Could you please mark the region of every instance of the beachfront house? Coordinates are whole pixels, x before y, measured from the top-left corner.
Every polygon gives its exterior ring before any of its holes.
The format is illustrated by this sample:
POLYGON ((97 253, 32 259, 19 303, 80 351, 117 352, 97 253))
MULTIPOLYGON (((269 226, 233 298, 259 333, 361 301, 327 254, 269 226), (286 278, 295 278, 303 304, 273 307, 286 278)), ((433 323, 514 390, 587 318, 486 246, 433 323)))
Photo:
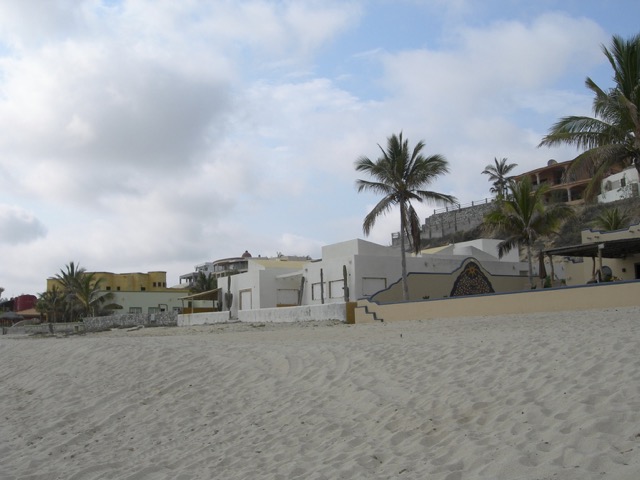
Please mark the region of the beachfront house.
POLYGON ((597 197, 598 203, 608 203, 629 198, 635 198, 639 196, 639 177, 638 172, 635 166, 631 166, 602 180, 601 185, 601 192, 597 197))
POLYGON ((548 249, 543 253, 549 258, 562 259, 565 271, 565 280, 567 285, 583 285, 587 283, 622 280, 633 280, 640 279, 640 224, 636 224, 624 229, 607 232, 589 229, 582 231, 581 236, 582 244, 548 249))
MULTIPOLYGON (((250 259, 248 272, 231 277, 232 317, 242 310, 288 306, 342 303, 376 295, 384 296, 386 300, 399 300, 394 285, 398 284, 401 276, 400 252, 397 248, 384 246, 360 239, 353 239, 322 247, 322 259, 302 262, 286 262, 263 259, 250 259)), ((414 297, 444 298, 450 295, 456 279, 470 262, 477 266, 477 274, 483 276, 484 290, 478 291, 469 290, 469 294, 520 290, 525 288, 526 264, 519 261, 517 252, 513 251, 499 259, 496 246, 501 240, 489 239, 478 239, 423 252, 417 256, 408 256, 407 263, 414 297)), ((226 289, 224 283, 218 287, 226 289)))
MULTIPOLYGON (((114 314, 149 314, 171 312, 180 312, 182 307, 181 298, 190 292, 187 288, 177 288, 167 287, 165 271, 154 271, 146 273, 140 272, 123 273, 101 272, 86 272, 94 275, 96 280, 100 282, 100 287, 102 292, 111 294, 108 304, 103 305, 104 310, 110 311, 114 314)), ((62 289, 62 285, 58 277, 49 277, 47 281, 47 291, 51 291, 53 288, 62 289)))

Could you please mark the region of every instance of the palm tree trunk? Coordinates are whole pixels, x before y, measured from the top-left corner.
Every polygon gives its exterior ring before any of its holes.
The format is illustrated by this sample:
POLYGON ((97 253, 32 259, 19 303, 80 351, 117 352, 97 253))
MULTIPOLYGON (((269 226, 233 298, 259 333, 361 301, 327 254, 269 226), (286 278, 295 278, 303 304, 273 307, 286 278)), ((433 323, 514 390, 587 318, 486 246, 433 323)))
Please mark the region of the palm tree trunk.
POLYGON ((400 205, 401 220, 400 229, 400 238, 401 258, 402 278, 403 298, 404 302, 409 300, 409 294, 407 276, 406 256, 405 241, 405 206, 402 202, 400 205))
POLYGON ((529 242, 527 242, 526 247, 527 251, 528 267, 528 276, 530 287, 532 290, 534 288, 532 270, 532 269, 531 246, 529 242))

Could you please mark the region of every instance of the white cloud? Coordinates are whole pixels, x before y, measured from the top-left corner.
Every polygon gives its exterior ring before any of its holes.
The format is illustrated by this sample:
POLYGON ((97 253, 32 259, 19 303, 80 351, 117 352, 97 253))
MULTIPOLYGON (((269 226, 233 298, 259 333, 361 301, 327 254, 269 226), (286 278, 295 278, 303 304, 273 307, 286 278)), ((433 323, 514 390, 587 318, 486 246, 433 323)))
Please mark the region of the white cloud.
POLYGON ((10 205, 0 204, 0 243, 12 245, 28 243, 32 242, 39 238, 46 236, 47 230, 44 224, 31 212, 26 211, 19 207, 10 205))
MULTIPOLYGON (((523 170, 540 165, 553 155, 560 161, 570 157, 569 149, 536 149, 550 122, 567 113, 589 113, 590 98, 582 87, 585 76, 604 61, 599 47, 608 37, 595 21, 569 14, 536 14, 526 22, 503 15, 490 17, 473 2, 405 1, 400 5, 445 22, 441 31, 415 30, 415 39, 402 51, 385 44, 376 29, 385 19, 369 17, 387 2, 247 1, 91 0, 42 2, 27 0, 0 4, 0 131, 0 200, 4 222, 14 222, 19 241, 2 233, 5 247, 1 285, 38 283, 73 259, 94 270, 167 270, 170 283, 199 263, 248 251, 257 254, 319 255, 320 245, 362 236, 362 220, 378 199, 355 192, 353 162, 362 154, 376 158, 388 135, 402 130, 412 143, 425 139, 427 153, 443 153, 451 162, 451 174, 438 179, 432 189, 458 196, 463 203, 485 197, 490 186, 479 172, 496 157, 507 157, 523 170), (366 51, 366 65, 357 53, 366 51)), ((391 212, 380 220, 369 239, 386 245, 398 227, 398 214, 391 212)), ((435 207, 417 206, 422 218, 435 207)))

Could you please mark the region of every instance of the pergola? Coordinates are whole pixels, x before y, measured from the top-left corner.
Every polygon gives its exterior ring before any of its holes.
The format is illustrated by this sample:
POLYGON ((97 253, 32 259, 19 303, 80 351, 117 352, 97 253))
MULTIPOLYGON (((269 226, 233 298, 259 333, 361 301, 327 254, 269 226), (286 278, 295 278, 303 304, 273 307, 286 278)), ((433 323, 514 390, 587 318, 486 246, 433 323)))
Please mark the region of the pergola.
MULTIPOLYGON (((219 293, 222 288, 218 288, 211 290, 194 294, 179 298, 182 302, 183 312, 185 311, 185 301, 190 302, 195 300, 208 301, 212 301, 212 311, 215 310, 215 302, 219 300, 219 293)), ((191 312, 193 309, 191 306, 191 312)))
POLYGON ((553 279, 553 265, 552 256, 575 257, 591 257, 593 261, 593 266, 592 275, 595 280, 596 273, 596 263, 595 259, 598 258, 598 270, 602 272, 602 258, 624 258, 631 255, 640 253, 640 238, 627 238, 625 239, 607 240, 603 241, 560 247, 544 250, 543 253, 548 256, 551 261, 552 277, 553 279))

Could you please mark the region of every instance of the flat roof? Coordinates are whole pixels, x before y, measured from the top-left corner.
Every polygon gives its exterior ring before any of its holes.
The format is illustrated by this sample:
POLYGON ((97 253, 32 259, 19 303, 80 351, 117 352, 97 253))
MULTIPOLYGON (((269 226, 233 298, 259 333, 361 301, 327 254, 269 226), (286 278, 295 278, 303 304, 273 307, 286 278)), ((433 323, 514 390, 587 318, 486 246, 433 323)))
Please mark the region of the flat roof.
POLYGON ((608 240, 598 242, 588 243, 555 248, 544 250, 545 255, 554 255, 583 257, 597 257, 600 249, 603 258, 623 258, 627 256, 640 253, 640 238, 630 238, 626 239, 608 240))

